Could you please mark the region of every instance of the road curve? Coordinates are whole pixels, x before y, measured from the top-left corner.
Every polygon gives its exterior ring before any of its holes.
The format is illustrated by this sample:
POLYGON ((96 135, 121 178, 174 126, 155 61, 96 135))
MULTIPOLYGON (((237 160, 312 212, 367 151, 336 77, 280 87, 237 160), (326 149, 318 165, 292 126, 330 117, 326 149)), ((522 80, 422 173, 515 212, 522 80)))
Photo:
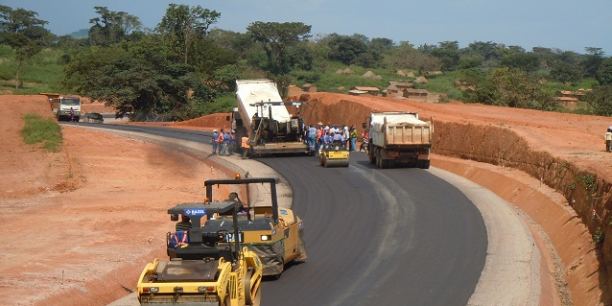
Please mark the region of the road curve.
MULTIPOLYGON (((484 267, 487 253, 487 231, 481 214, 467 197, 451 184, 428 171, 417 169, 376 169, 368 163, 364 153, 354 153, 349 168, 325 168, 318 166, 316 157, 280 157, 260 159, 287 179, 293 191, 293 208, 305 222, 308 259, 306 263, 289 265, 280 280, 263 282, 263 305, 466 305, 474 292, 484 267)), ((127 127, 132 130, 192 141, 206 142, 206 136, 200 132, 155 128, 127 127)))
POLYGON ((306 236, 308 255, 307 263, 290 267, 279 281, 264 283, 263 292, 275 292, 263 295, 262 305, 282 305, 284 300, 296 305, 465 305, 473 292, 485 262, 487 239, 484 223, 476 207, 458 190, 450 184, 421 169, 376 169, 368 163, 364 153, 351 154, 350 168, 326 168, 318 166, 316 157, 289 157, 260 159, 260 161, 275 169, 290 182, 293 192, 293 208, 306 223, 306 236))

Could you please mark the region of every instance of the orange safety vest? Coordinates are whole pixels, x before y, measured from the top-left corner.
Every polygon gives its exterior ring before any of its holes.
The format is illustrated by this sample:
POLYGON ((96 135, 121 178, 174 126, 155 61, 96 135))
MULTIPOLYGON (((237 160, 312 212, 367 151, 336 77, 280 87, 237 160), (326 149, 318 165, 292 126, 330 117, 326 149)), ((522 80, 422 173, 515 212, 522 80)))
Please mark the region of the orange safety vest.
POLYGON ((242 137, 241 142, 241 146, 244 148, 250 148, 249 144, 248 143, 248 137, 242 137))
POLYGON ((224 134, 222 133, 220 133, 219 136, 216 141, 219 143, 222 143, 224 140, 224 134))

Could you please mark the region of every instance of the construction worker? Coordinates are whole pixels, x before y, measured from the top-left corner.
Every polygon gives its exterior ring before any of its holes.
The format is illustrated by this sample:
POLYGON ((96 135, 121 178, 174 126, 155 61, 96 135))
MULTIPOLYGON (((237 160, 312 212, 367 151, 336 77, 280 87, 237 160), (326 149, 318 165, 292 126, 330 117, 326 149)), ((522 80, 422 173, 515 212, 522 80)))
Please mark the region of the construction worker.
POLYGON ((318 124, 318 127, 316 131, 315 147, 315 151, 319 151, 319 148, 321 144, 321 139, 323 131, 322 123, 320 121, 318 124))
POLYGON ((176 229, 177 231, 182 230, 188 230, 191 228, 191 224, 192 225, 189 217, 185 215, 181 215, 181 221, 176 224, 176 229))
POLYGON ((218 152, 219 155, 222 155, 222 153, 224 150, 224 130, 222 129, 220 129, 220 132, 216 140, 219 149, 218 152))
POLYGON ((314 153, 315 149, 316 131, 316 130, 313 125, 310 125, 308 131, 308 141, 309 151, 314 153))
POLYGON ((337 143, 339 144, 346 145, 345 140, 345 138, 343 137, 341 132, 336 132, 338 133, 332 133, 332 141, 335 145, 337 143))
POLYGON ((229 154, 227 155, 233 155, 233 154, 235 150, 235 131, 233 130, 231 130, 229 142, 228 150, 229 154))
POLYGON ((321 144, 319 148, 319 154, 321 154, 323 149, 328 145, 329 145, 331 141, 331 137, 330 134, 325 131, 321 139, 321 144))
POLYGON ((223 146, 222 150, 221 155, 224 155, 229 156, 230 139, 231 139, 230 133, 228 130, 223 136, 223 146))
POLYGON ((248 137, 244 136, 241 140, 242 153, 242 157, 243 159, 247 157, 250 147, 248 143, 248 137))
POLYGON ((218 144, 217 140, 219 135, 217 130, 215 129, 214 128, 211 141, 213 150, 212 155, 216 155, 218 146, 218 144))
POLYGON ((343 125, 342 130, 342 135, 344 138, 346 142, 346 144, 345 142, 346 147, 350 149, 350 143, 349 128, 345 125, 343 125))
POLYGON ((606 145, 606 152, 608 152, 608 153, 612 152, 612 127, 608 127, 607 131, 604 136, 606 145))
POLYGON ((349 133, 350 141, 350 151, 357 151, 356 146, 357 139, 358 135, 357 131, 353 125, 351 125, 349 133))

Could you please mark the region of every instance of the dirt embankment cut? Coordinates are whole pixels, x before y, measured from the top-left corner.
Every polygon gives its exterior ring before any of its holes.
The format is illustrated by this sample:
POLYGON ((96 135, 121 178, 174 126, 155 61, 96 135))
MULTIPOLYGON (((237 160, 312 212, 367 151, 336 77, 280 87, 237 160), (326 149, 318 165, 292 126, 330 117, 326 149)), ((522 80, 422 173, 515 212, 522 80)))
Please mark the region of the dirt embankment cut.
MULTIPOLYGON (((612 303, 610 275, 612 258, 612 237, 610 233, 612 220, 611 207, 612 157, 604 151, 603 135, 610 122, 610 118, 555 113, 480 105, 465 105, 461 103, 435 104, 388 98, 364 96, 357 97, 337 94, 313 93, 291 98, 292 100, 309 101, 300 110, 308 124, 325 123, 354 125, 362 132, 361 123, 366 121, 371 111, 410 111, 419 113, 421 120, 433 120, 435 127, 433 153, 446 156, 486 163, 480 166, 447 161, 441 156, 434 156, 433 165, 467 177, 493 191, 525 213, 544 230, 558 254, 564 267, 556 277, 563 276, 571 293, 575 305, 595 305, 612 303), (528 177, 516 176, 516 170, 523 171, 528 177), (538 185, 551 188, 545 193, 538 185), (538 183, 526 183, 528 178, 538 183)), ((558 287, 566 286, 561 282, 558 287)))
POLYGON ((37 145, 25 145, 20 134, 26 114, 37 114, 43 117, 53 117, 48 102, 44 96, 0 96, 0 141, 1 145, 0 158, 0 243, 6 247, 0 255, 0 305, 62 305, 66 306, 105 305, 132 291, 145 264, 156 257, 165 258, 165 233, 174 227, 166 212, 168 208, 180 202, 202 201, 206 194, 202 186, 205 179, 228 177, 217 165, 209 164, 202 158, 197 158, 138 140, 124 138, 81 128, 63 127, 64 148, 60 153, 47 153, 37 145))

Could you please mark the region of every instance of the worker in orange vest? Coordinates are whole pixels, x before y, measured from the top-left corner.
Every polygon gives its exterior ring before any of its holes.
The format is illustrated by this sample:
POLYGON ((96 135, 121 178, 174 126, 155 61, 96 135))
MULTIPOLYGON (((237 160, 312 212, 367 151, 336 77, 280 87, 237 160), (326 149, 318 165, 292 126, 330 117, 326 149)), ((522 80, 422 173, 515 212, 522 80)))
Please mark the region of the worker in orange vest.
POLYGON ((248 136, 247 138, 246 136, 241 138, 242 157, 242 159, 246 158, 248 153, 250 149, 250 145, 248 143, 248 136))

